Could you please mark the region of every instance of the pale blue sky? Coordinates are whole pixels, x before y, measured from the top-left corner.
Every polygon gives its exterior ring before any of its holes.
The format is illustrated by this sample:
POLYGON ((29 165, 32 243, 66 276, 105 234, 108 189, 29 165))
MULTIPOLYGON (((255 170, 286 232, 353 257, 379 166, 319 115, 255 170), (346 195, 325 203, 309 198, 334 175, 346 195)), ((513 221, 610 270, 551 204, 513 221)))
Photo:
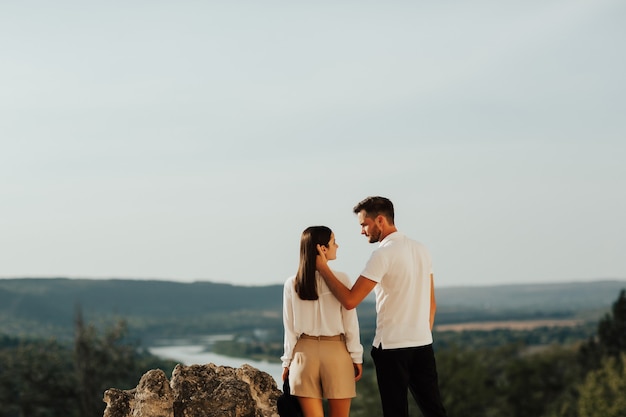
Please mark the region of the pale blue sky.
POLYGON ((438 286, 609 279, 626 279, 626 25, 626 3, 620 0, 556 1, 386 2, 184 1, 2 2, 0 9, 0 277, 154 278, 186 281, 203 280, 241 284, 278 284, 296 270, 300 232, 309 225, 325 224, 334 229, 340 248, 334 267, 356 278, 373 248, 360 234, 352 206, 367 195, 382 194, 394 200, 398 229, 431 247, 438 286))

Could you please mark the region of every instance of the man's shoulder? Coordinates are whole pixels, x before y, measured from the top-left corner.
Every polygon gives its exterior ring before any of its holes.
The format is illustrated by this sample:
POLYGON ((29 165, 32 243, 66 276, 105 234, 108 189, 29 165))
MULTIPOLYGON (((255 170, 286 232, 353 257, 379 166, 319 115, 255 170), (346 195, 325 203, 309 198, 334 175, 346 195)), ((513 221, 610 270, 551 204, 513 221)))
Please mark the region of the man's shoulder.
POLYGON ((386 246, 407 245, 415 245, 424 246, 422 243, 412 238, 401 232, 397 231, 385 237, 380 247, 381 248, 386 246))
POLYGON ((404 234, 400 232, 396 232, 388 236, 387 241, 378 248, 376 249, 382 252, 391 251, 391 252, 399 250, 403 248, 411 248, 418 251, 423 252, 429 253, 427 246, 421 242, 415 239, 411 238, 404 234))
POLYGON ((418 240, 408 236, 407 235, 400 232, 396 232, 398 233, 398 240, 402 240, 408 244, 419 246, 425 248, 426 246, 425 244, 418 240))

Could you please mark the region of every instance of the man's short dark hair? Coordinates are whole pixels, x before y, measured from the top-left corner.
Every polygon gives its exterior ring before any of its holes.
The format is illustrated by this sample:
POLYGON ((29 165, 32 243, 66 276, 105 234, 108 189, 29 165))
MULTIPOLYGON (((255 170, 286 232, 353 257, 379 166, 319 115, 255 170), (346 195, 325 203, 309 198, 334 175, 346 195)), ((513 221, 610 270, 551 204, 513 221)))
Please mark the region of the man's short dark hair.
POLYGON ((393 203, 387 198, 379 196, 370 196, 358 203, 353 209, 355 215, 365 210, 366 217, 373 218, 377 217, 379 215, 383 215, 390 224, 394 225, 394 210, 393 203))

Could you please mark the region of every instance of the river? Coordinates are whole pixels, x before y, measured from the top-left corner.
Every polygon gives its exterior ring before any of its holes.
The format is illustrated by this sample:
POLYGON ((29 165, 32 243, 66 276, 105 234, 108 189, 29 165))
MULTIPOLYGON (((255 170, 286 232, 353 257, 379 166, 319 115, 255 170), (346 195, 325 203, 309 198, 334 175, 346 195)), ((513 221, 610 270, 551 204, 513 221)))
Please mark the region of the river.
POLYGON ((282 389, 282 364, 263 361, 258 361, 242 358, 235 358, 214 353, 206 350, 206 345, 202 344, 197 344, 182 345, 178 344, 176 345, 162 345, 148 348, 149 352, 154 355, 162 358, 176 361, 184 365, 190 365, 197 364, 201 365, 211 363, 220 366, 227 366, 235 368, 239 368, 244 364, 248 364, 271 375, 276 381, 279 388, 282 389))

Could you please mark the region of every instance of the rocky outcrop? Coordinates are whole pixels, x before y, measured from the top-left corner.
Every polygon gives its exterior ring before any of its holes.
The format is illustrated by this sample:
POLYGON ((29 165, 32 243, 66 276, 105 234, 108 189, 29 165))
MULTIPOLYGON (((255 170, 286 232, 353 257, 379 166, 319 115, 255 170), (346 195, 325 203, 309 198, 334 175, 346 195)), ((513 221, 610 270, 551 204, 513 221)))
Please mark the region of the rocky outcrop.
POLYGON ((104 393, 104 400, 107 404, 103 417, 278 417, 276 402, 281 393, 272 376, 249 365, 244 365, 240 368, 234 368, 212 364, 185 366, 179 364, 175 368, 170 382, 162 370, 152 370, 143 375, 137 387, 131 390, 109 389, 104 393))

